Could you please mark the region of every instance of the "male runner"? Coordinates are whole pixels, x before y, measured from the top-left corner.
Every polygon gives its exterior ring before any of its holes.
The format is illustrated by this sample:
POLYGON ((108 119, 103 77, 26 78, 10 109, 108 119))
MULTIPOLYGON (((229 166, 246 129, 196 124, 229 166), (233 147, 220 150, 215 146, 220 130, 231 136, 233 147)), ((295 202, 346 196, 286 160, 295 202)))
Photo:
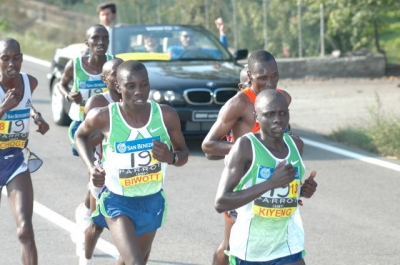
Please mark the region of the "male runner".
POLYGON ((178 166, 186 164, 189 154, 181 129, 179 117, 174 109, 167 105, 160 105, 152 101, 148 101, 150 86, 147 70, 143 64, 137 61, 126 61, 117 68, 117 90, 122 94, 122 102, 111 104, 107 107, 93 109, 79 128, 75 137, 79 154, 90 172, 93 184, 97 187, 105 186, 98 198, 96 211, 92 215, 93 223, 109 228, 112 236, 120 255, 120 264, 131 265, 135 264, 142 265, 146 264, 157 229, 164 223, 166 211, 166 200, 162 187, 165 176, 167 164, 178 166), (103 167, 96 167, 93 163, 90 136, 99 130, 103 135, 103 167))
MULTIPOLYGON (((37 79, 30 75, 20 72, 23 58, 18 41, 11 38, 0 39, 0 136, 0 194, 3 187, 6 186, 11 210, 16 221, 18 238, 21 244, 21 254, 22 264, 27 265, 38 265, 38 258, 32 222, 33 206, 34 199, 32 182, 30 173, 36 171, 42 164, 41 160, 27 149, 29 133, 30 119, 32 116, 34 123, 39 126, 37 132, 44 134, 49 130, 49 125, 45 122, 40 113, 35 110, 32 105, 32 94, 38 84, 37 79)), ((8 240, 3 239, 5 243, 8 240)))
MULTIPOLYGON (((101 25, 94 25, 86 31, 85 43, 88 47, 89 53, 72 59, 67 63, 62 76, 58 87, 66 100, 71 102, 71 106, 69 114, 72 121, 68 133, 72 148, 73 155, 77 156, 78 154, 75 149, 74 136, 76 130, 85 117, 84 110, 86 102, 91 96, 104 92, 107 88, 102 79, 101 75, 103 66, 105 62, 113 58, 113 56, 106 54, 109 43, 109 34, 106 28, 101 25), (69 84, 73 80, 73 86, 70 92, 69 84)), ((85 203, 79 205, 75 212, 75 217, 77 225, 77 231, 72 234, 72 239, 76 244, 76 253, 79 257, 84 251, 84 232, 89 224, 90 212, 90 202, 88 194, 85 199, 85 203)))
MULTIPOLYGON (((256 118, 260 125, 260 131, 255 133, 248 133, 237 139, 226 160, 226 165, 221 178, 217 193, 215 206, 218 212, 225 212, 231 210, 237 210, 237 218, 232 228, 229 243, 229 264, 234 265, 269 265, 278 264, 305 265, 302 254, 304 247, 304 231, 298 207, 298 202, 302 192, 301 183, 305 171, 305 167, 301 158, 304 144, 300 138, 291 136, 284 132, 289 122, 289 111, 286 99, 278 92, 274 90, 266 90, 259 93, 255 104, 256 118)), ((313 171, 310 175, 309 180, 313 180, 317 172, 313 171)))
MULTIPOLYGON (((105 107, 112 103, 121 101, 121 94, 116 89, 116 72, 119 65, 123 63, 122 59, 116 58, 106 62, 103 66, 102 78, 108 89, 108 91, 95 95, 88 100, 85 106, 85 115, 92 109, 101 107, 105 107)), ((104 228, 91 222, 85 233, 85 242, 84 246, 85 250, 85 254, 80 256, 80 265, 90 265, 94 264, 93 253, 97 242, 104 228)), ((94 149, 94 163, 99 166, 101 166, 102 149, 101 145, 102 135, 96 132, 92 139, 92 144, 98 142, 94 149)), ((88 189, 89 187, 90 205, 90 214, 96 209, 96 199, 102 188, 103 187, 95 187, 89 179, 88 189)))
MULTIPOLYGON (((222 159, 228 154, 232 147, 234 140, 249 132, 255 132, 259 131, 259 124, 256 122, 254 114, 255 111, 254 106, 256 95, 262 91, 269 89, 278 90, 286 99, 289 106, 291 98, 287 92, 278 88, 279 74, 277 64, 272 54, 264 50, 256 50, 249 56, 247 73, 251 86, 243 89, 228 101, 221 109, 217 119, 202 143, 202 149, 205 153, 208 159, 222 159), (226 141, 226 135, 229 133, 228 141, 226 141)), ((230 213, 226 212, 224 220, 225 228, 223 241, 219 246, 214 254, 213 265, 224 265, 228 264, 228 258, 223 251, 229 250, 229 239, 230 231, 235 219, 235 211, 230 213)), ((303 186, 304 191, 302 195, 307 198, 311 197, 315 190, 316 184, 315 180, 311 180, 306 182, 303 186)))

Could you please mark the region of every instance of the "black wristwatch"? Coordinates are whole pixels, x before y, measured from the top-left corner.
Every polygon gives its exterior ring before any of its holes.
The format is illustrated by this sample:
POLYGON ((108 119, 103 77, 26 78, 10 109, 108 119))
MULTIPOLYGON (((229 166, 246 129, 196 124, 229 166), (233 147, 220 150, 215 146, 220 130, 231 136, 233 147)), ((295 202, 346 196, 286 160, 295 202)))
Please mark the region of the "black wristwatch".
POLYGON ((69 95, 69 93, 67 93, 64 97, 67 102, 70 102, 69 95))
POLYGON ((169 165, 174 165, 176 163, 177 157, 177 153, 175 152, 173 152, 173 159, 171 164, 169 165))

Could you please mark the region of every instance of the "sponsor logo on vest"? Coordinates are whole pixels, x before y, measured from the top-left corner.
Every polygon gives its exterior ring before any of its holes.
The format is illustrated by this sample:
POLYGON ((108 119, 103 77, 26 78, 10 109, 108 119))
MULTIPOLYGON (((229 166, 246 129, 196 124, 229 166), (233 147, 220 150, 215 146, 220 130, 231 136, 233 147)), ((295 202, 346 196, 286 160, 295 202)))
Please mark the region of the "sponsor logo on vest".
POLYGON ((28 99, 25 105, 26 109, 28 107, 31 107, 31 101, 32 100, 28 99))
POLYGON ((150 128, 150 133, 153 133, 160 129, 162 127, 157 127, 159 128, 151 129, 150 128))

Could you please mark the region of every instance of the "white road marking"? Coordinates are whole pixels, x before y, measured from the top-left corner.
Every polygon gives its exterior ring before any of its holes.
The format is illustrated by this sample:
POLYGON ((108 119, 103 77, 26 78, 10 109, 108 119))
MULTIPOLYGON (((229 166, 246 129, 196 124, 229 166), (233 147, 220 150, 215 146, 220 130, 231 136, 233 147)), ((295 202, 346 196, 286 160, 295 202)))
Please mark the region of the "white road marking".
POLYGON ((400 172, 400 165, 393 163, 374 158, 369 157, 367 156, 361 155, 357 153, 345 150, 325 144, 310 140, 309 139, 301 138, 304 142, 305 144, 334 153, 335 153, 348 157, 364 162, 390 169, 400 172))
MULTIPOLYGON (((63 229, 71 233, 75 230, 76 224, 63 216, 55 212, 38 202, 34 200, 34 212, 45 219, 46 219, 57 225, 63 229)), ((100 238, 97 243, 96 248, 113 257, 117 260, 119 257, 119 253, 114 245, 105 240, 100 238)), ((7 192, 4 188, 1 193, 5 196, 7 196, 7 192)))
POLYGON ((24 54, 23 55, 23 59, 33 63, 38 64, 45 67, 50 67, 51 65, 51 63, 47 61, 40 59, 24 54))

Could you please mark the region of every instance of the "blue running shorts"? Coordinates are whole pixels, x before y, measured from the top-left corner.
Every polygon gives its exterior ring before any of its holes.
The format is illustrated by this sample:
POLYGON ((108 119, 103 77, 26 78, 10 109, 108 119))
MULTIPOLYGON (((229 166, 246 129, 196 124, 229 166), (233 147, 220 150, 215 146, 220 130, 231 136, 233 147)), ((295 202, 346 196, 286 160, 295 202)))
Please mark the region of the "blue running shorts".
POLYGON ((236 257, 232 256, 230 258, 230 265, 282 265, 299 261, 303 258, 303 256, 302 252, 300 252, 295 254, 276 259, 268 261, 262 262, 258 262, 244 261, 236 257))
POLYGON ((10 182, 16 177, 20 174, 28 170, 32 173, 39 169, 43 163, 42 160, 27 148, 22 149, 14 149, 6 150, 1 153, 0 160, 0 188, 6 185, 10 182))
POLYGON ((167 204, 164 191, 162 190, 152 195, 137 197, 129 197, 116 194, 108 190, 105 186, 96 202, 96 209, 93 213, 91 219, 97 225, 108 228, 105 218, 113 218, 122 215, 124 215, 130 218, 134 224, 137 237, 145 233, 152 232, 158 229, 164 224, 167 210, 167 204))
POLYGON ((75 156, 80 156, 75 148, 75 142, 74 138, 76 131, 81 123, 83 122, 81 121, 77 121, 73 120, 70 125, 69 127, 68 134, 72 150, 72 154, 75 156))

